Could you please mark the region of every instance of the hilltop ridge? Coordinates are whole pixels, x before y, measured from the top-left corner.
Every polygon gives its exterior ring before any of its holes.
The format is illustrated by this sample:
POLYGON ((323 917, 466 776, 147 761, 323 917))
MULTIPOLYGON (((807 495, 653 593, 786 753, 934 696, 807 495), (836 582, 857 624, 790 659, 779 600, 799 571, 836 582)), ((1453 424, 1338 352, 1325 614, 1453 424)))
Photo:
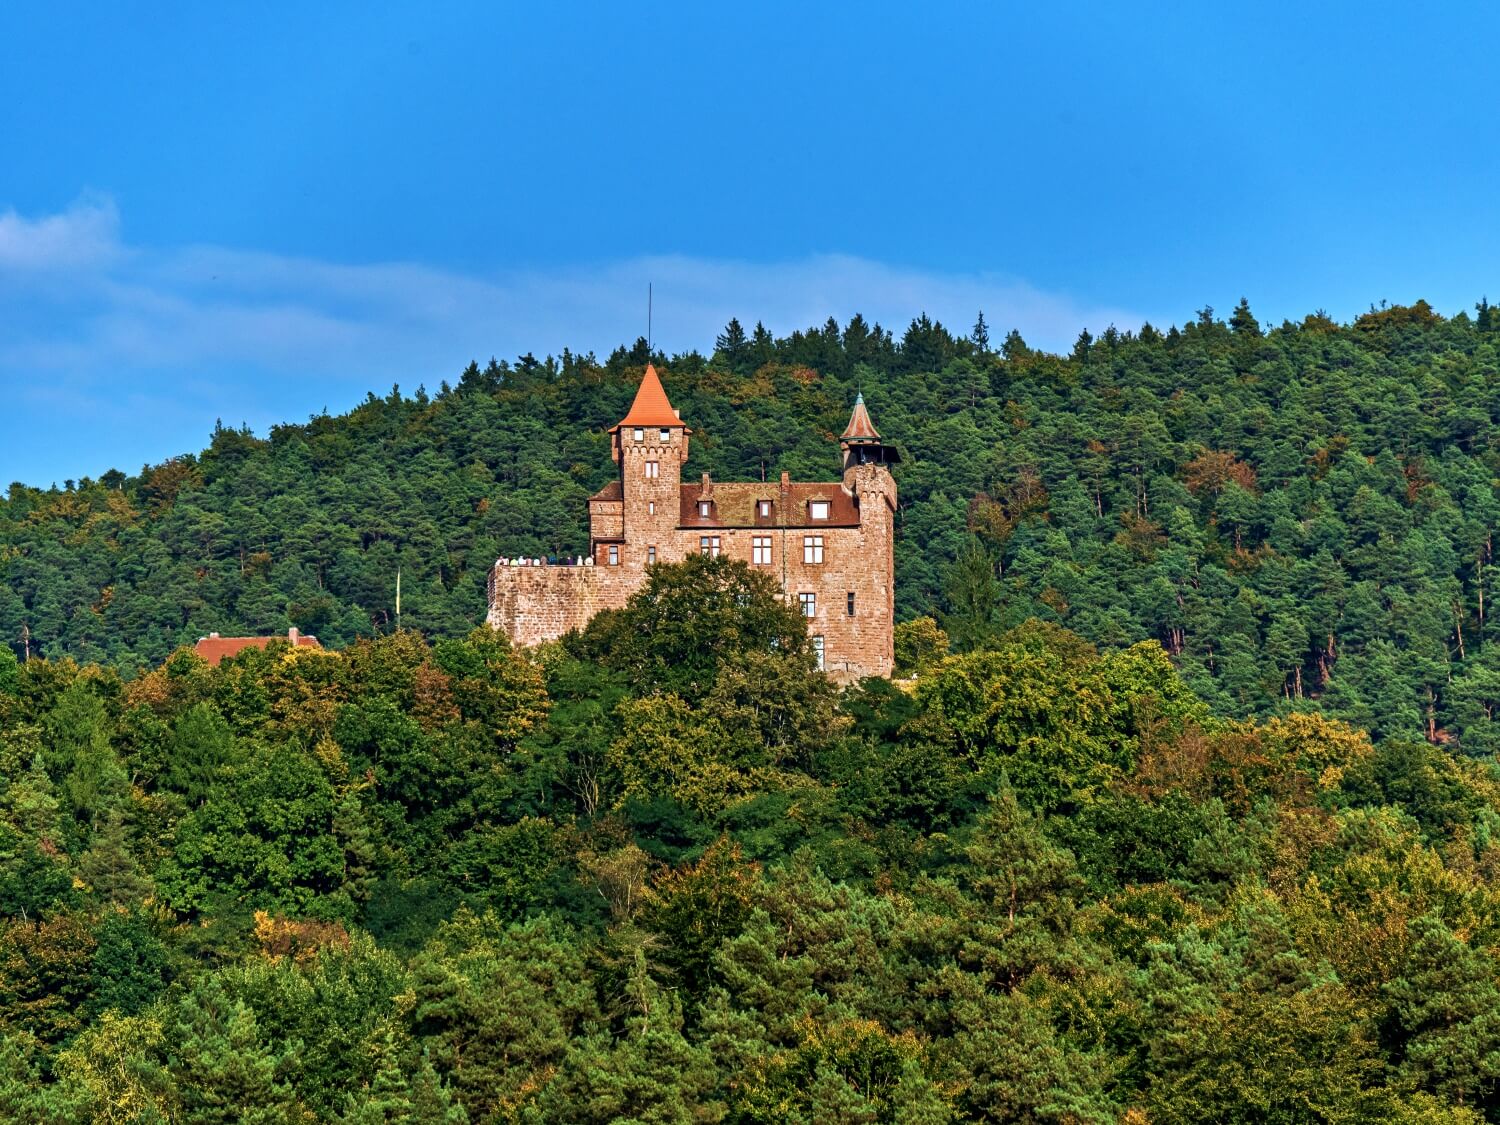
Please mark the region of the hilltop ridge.
MULTIPOLYGON (((1264 715, 1302 699, 1373 730, 1490 747, 1487 686, 1500 675, 1500 658, 1490 657, 1491 571, 1500 455, 1500 316, 1483 302, 1474 316, 1441 317, 1421 303, 1375 310, 1344 326, 1318 314, 1265 330, 1244 303, 1225 320, 1206 310, 1185 327, 1084 334, 1067 357, 1034 352, 1015 332, 993 348, 983 331, 964 337, 922 316, 900 338, 859 318, 778 338, 731 323, 710 355, 655 356, 674 401, 698 429, 690 469, 728 478, 824 475, 836 461, 835 436, 861 388, 902 450, 896 556, 898 617, 936 613, 962 649, 1032 616, 1061 623, 1107 649, 1157 638, 1195 689, 1225 714, 1264 715)), ((623 415, 648 356, 643 341, 600 362, 577 355, 470 366, 450 387, 369 397, 349 413, 276 427, 263 438, 221 426, 202 453, 59 490, 14 486, 0 509, 0 633, 14 648, 138 667, 207 632, 279 633, 294 625, 335 645, 392 627, 395 570, 403 570, 405 622, 434 636, 459 636, 485 614, 484 577, 497 554, 576 555, 586 549, 585 501, 609 473, 606 428, 623 415)))

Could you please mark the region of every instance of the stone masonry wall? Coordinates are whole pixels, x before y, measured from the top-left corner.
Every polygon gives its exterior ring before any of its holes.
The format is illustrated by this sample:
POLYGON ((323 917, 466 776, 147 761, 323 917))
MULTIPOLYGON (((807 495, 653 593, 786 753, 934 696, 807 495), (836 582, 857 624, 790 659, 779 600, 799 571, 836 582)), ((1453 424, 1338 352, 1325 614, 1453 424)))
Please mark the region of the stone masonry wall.
MULTIPOLYGON (((808 635, 822 638, 825 670, 841 682, 891 674, 893 668, 894 584, 893 537, 897 487, 886 466, 874 464, 850 465, 842 482, 827 485, 856 497, 859 526, 681 527, 679 520, 681 466, 687 455, 687 431, 680 427, 645 427, 638 442, 632 430, 616 432, 613 455, 621 467, 622 499, 590 501, 592 545, 596 566, 495 567, 490 576, 489 625, 504 630, 516 645, 531 646, 583 627, 600 609, 620 608, 645 581, 651 547, 659 563, 675 562, 700 551, 701 537, 717 537, 721 552, 777 579, 791 607, 801 608, 801 593, 815 594, 815 611, 807 620, 808 635), (772 562, 755 564, 753 546, 756 538, 771 538, 772 562), (805 541, 810 535, 823 538, 822 562, 806 562, 805 541), (619 565, 609 566, 609 550, 614 549, 619 565)), ((778 511, 789 512, 784 475, 778 511)))
POLYGON ((619 568, 572 566, 495 566, 490 574, 488 625, 504 631, 515 645, 530 646, 556 638, 585 625, 599 610, 623 607, 629 596, 639 584, 640 576, 623 574, 619 568))
MULTIPOLYGON (((888 475, 870 472, 868 481, 852 474, 851 485, 861 492, 861 526, 817 528, 726 528, 713 530, 724 555, 742 560, 777 580, 793 608, 801 608, 800 593, 815 593, 815 612, 807 622, 809 635, 823 637, 825 669, 838 680, 854 680, 868 675, 889 676, 893 665, 894 580, 891 536, 893 495, 887 500, 888 475), (823 539, 823 563, 806 563, 804 539, 815 534, 823 539), (754 565, 753 539, 771 538, 772 563, 754 565), (850 593, 854 594, 854 613, 849 612, 850 593)), ((489 625, 504 630, 514 643, 528 647, 583 627, 600 609, 621 607, 644 582, 644 547, 627 541, 621 548, 621 566, 588 566, 495 567, 490 576, 489 625)), ((698 552, 703 529, 676 529, 659 544, 659 561, 674 561, 698 552)))

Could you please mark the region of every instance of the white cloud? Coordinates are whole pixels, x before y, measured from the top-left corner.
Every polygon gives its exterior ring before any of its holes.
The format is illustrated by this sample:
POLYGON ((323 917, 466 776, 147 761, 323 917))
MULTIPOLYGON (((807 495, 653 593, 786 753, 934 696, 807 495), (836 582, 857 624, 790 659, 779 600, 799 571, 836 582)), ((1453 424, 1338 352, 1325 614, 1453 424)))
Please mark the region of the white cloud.
POLYGON ((728 319, 761 320, 778 335, 858 312, 899 334, 922 311, 964 332, 982 308, 997 337, 1014 326, 1034 345, 1066 349, 1082 327, 1138 326, 1140 312, 1089 305, 1000 274, 958 274, 902 267, 845 255, 821 255, 774 263, 657 256, 590 265, 478 275, 407 263, 342 264, 207 246, 176 248, 131 247, 120 239, 118 214, 109 200, 87 200, 58 215, 32 219, 0 212, 0 323, 0 377, 54 373, 79 379, 122 370, 158 375, 234 370, 346 380, 361 389, 397 380, 408 386, 452 377, 470 358, 610 349, 645 333, 646 283, 655 284, 655 338, 664 351, 707 350, 728 319))
POLYGON ((102 266, 118 256, 120 249, 118 238, 118 214, 112 199, 86 196, 61 214, 28 220, 13 210, 0 211, 0 279, 7 274, 65 272, 102 266))

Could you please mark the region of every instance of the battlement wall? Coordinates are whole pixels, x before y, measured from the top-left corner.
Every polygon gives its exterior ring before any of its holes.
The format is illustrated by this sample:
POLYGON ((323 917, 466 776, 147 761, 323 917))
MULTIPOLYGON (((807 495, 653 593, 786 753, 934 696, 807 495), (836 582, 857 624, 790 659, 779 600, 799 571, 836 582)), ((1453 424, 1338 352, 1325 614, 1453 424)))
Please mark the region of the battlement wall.
POLYGON ((640 575, 615 567, 581 566, 495 566, 488 579, 489 606, 488 625, 504 631, 515 645, 528 646, 559 638, 570 631, 582 628, 600 609, 621 608, 640 582, 640 575))

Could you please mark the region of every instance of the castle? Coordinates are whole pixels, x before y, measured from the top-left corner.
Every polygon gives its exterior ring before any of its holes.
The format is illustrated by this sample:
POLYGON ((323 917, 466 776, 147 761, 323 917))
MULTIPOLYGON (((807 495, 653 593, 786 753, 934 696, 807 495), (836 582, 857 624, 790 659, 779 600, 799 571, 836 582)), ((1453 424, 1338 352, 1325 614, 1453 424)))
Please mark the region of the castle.
POLYGON ((884 445, 860 396, 841 440, 843 478, 836 482, 796 483, 783 472, 779 482, 714 482, 706 472, 698 482, 682 483, 682 467, 688 456, 690 430, 671 405, 654 367, 649 364, 627 415, 609 431, 619 476, 589 500, 590 554, 583 565, 514 565, 503 559, 490 574, 488 623, 522 645, 537 644, 582 627, 600 610, 621 607, 644 583, 649 565, 679 561, 694 553, 734 557, 777 579, 787 598, 801 609, 822 668, 841 681, 891 674, 893 663, 894 584, 893 533, 898 490, 888 467, 900 458, 895 448, 884 445))

